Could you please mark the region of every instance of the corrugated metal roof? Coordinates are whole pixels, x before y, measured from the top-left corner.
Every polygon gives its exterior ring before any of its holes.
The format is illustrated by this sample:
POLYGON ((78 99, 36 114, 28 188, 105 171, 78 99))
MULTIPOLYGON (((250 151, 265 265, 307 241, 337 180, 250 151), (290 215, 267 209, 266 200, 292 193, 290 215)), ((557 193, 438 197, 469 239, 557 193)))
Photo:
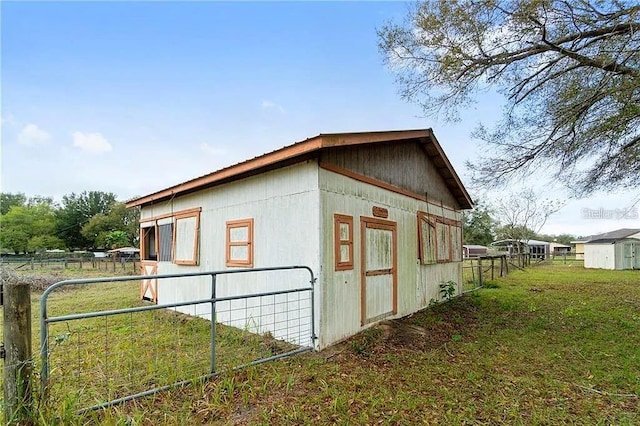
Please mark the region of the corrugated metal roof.
POLYGON ((593 242, 597 240, 608 239, 612 239, 616 240, 623 239, 637 233, 640 233, 640 229, 636 228, 623 228, 618 230, 610 231, 605 233, 588 236, 576 241, 572 241, 572 243, 582 243, 593 242))
POLYGON ((326 134, 322 134, 242 162, 141 197, 127 201, 127 207, 141 206, 199 190, 244 178, 313 158, 319 151, 339 147, 371 144, 400 142, 414 140, 422 143, 427 156, 432 160, 438 172, 442 177, 449 189, 463 209, 469 209, 474 206, 471 198, 445 154, 431 129, 420 129, 416 130, 405 130, 326 134))
POLYGON ((626 240, 640 241, 640 239, 634 238, 605 238, 601 239, 592 240, 586 243, 587 244, 611 244, 615 243, 619 241, 626 240))

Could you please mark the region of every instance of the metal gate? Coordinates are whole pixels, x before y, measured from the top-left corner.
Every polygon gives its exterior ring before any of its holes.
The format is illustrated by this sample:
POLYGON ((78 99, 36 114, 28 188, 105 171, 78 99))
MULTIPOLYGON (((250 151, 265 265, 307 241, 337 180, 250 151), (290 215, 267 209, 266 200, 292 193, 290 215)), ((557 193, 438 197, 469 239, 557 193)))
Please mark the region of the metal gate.
POLYGON ((43 392, 51 404, 72 404, 80 412, 109 406, 214 376, 222 372, 245 367, 313 350, 316 339, 314 328, 314 284, 316 279, 311 269, 305 266, 280 267, 156 275, 143 278, 157 280, 180 279, 179 285, 198 285, 202 290, 203 279, 208 280, 206 297, 156 305, 140 300, 140 276, 66 280, 52 285, 41 296, 40 312, 41 376, 43 392), (248 291, 241 294, 225 295, 220 288, 241 286, 254 273, 269 283, 270 291, 248 291), (74 299, 86 294, 87 298, 70 312, 62 312, 65 301, 65 289, 75 286, 74 299), (99 286, 91 292, 85 291, 88 285, 99 286))

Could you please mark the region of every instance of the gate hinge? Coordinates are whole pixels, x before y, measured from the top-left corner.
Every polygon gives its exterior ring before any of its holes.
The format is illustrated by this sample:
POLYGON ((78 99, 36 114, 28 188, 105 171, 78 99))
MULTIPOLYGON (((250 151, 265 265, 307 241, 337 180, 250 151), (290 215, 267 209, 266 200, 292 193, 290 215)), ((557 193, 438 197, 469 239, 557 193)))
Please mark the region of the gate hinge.
POLYGON ((0 342, 0 359, 5 359, 6 355, 6 351, 4 346, 4 342, 0 342))

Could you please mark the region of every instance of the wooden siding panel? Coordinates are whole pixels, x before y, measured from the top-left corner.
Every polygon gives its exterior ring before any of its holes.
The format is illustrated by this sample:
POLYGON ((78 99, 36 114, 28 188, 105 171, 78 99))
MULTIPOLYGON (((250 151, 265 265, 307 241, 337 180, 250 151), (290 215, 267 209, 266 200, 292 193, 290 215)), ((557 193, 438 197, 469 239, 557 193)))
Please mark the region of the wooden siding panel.
MULTIPOLYGON (((460 220, 460 213, 442 208, 438 205, 426 203, 422 201, 367 184, 321 168, 319 172, 320 195, 322 208, 321 235, 330 235, 333 231, 335 213, 353 216, 356 223, 362 217, 371 217, 372 205, 388 209, 390 221, 396 222, 397 226, 398 261, 397 266, 398 273, 397 312, 393 317, 402 317, 429 305, 430 299, 439 300, 439 283, 452 280, 461 285, 462 273, 461 262, 445 263, 419 266, 417 256, 417 211, 428 211, 451 220, 460 220)), ((361 230, 359 226, 354 226, 354 270, 336 271, 329 267, 322 269, 318 288, 321 295, 321 316, 320 343, 322 347, 346 338, 362 329, 359 309, 352 308, 360 303, 361 252, 361 230)), ((323 246, 321 255, 322 265, 332 265, 334 260, 334 247, 331 241, 323 246)))
POLYGON ((458 203, 447 187, 444 180, 438 172, 435 165, 429 158, 418 142, 408 142, 401 144, 381 144, 369 146, 354 146, 324 151, 321 155, 321 161, 329 163, 388 183, 423 196, 427 194, 430 199, 442 201, 444 205, 459 209, 458 203))
MULTIPOLYGON (((316 274, 320 272, 319 255, 319 201, 317 163, 301 163, 235 182, 208 189, 142 208, 141 216, 147 218, 201 206, 200 229, 199 266, 183 266, 167 262, 158 264, 158 273, 172 273, 236 269, 226 266, 226 222, 250 217, 254 219, 254 267, 263 267, 294 265, 308 265, 316 274)), ((308 283, 308 273, 303 270, 292 273, 286 272, 218 277, 218 296, 226 296, 299 287, 308 283)), ((208 297, 211 292, 210 280, 207 276, 199 278, 158 280, 160 304, 208 297)), ((202 306, 179 308, 182 312, 193 315, 207 317, 210 307, 202 306)), ((231 307, 220 305, 220 310, 231 307)), ((301 304, 311 302, 302 300, 301 304)))

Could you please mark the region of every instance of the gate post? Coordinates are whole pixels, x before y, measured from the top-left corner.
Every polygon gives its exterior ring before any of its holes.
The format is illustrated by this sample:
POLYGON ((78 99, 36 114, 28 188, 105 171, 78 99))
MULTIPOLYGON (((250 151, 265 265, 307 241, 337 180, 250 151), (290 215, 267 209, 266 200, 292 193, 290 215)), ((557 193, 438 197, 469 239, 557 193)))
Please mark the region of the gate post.
POLYGON ((215 375, 216 371, 216 296, 217 298, 216 281, 217 275, 212 273, 211 278, 211 320, 210 343, 210 373, 215 375))
POLYGON ((3 329, 5 342, 4 388, 4 419, 6 424, 17 423, 21 424, 31 418, 31 404, 32 400, 31 389, 32 358, 31 345, 31 312, 30 289, 29 283, 8 280, 4 285, 4 302, 3 329))

